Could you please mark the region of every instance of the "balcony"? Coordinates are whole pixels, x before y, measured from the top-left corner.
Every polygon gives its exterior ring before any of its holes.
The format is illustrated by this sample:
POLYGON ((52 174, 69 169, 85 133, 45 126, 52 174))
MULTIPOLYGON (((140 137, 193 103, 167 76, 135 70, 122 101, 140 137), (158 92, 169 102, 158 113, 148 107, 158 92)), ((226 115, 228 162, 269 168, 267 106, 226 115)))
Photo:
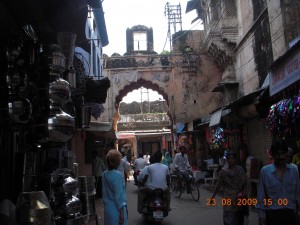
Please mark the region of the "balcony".
POLYGON ((149 113, 145 114, 133 114, 121 115, 118 124, 118 131, 124 131, 143 130, 154 130, 166 128, 170 127, 171 123, 167 113, 149 113))

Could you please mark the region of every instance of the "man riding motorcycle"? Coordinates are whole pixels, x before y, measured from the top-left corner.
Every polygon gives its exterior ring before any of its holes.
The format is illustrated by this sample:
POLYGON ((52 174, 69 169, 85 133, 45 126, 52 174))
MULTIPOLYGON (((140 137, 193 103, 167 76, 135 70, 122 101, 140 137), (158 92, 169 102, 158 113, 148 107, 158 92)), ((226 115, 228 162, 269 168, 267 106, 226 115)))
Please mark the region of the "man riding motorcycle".
POLYGON ((179 178, 178 183, 181 187, 182 183, 183 178, 184 179, 187 185, 188 190, 188 194, 190 192, 190 188, 188 180, 187 180, 189 176, 187 176, 187 169, 188 171, 191 167, 189 163, 189 162, 187 154, 185 154, 186 151, 186 147, 184 146, 180 146, 179 149, 180 152, 175 155, 173 162, 173 166, 175 174, 177 174, 179 178))
POLYGON ((147 197, 148 192, 159 188, 163 190, 164 190, 167 201, 168 210, 170 210, 170 200, 171 198, 169 188, 169 170, 167 166, 161 163, 162 155, 161 151, 157 151, 153 156, 151 156, 152 160, 152 164, 144 168, 141 173, 138 177, 138 181, 142 183, 144 187, 141 188, 138 193, 138 213, 142 213, 144 202, 147 197))
POLYGON ((139 174, 146 165, 147 163, 147 161, 143 158, 143 154, 141 153, 140 152, 138 158, 134 161, 133 166, 134 173, 133 174, 134 180, 134 184, 137 185, 137 182, 138 184, 137 178, 139 174))

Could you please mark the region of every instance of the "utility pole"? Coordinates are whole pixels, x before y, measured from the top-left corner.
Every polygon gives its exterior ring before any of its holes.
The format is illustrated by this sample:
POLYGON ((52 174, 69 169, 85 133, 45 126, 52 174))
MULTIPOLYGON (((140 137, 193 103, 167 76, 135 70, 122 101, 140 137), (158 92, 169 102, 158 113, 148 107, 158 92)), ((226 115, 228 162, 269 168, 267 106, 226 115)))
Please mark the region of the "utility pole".
POLYGON ((170 4, 168 1, 165 6, 165 11, 164 13, 165 15, 168 19, 168 33, 170 44, 170 51, 172 51, 172 39, 171 26, 172 23, 173 27, 173 32, 176 33, 177 31, 176 27, 177 27, 178 24, 181 32, 182 28, 182 20, 181 7, 180 3, 179 5, 170 5, 170 4))
POLYGON ((148 109, 148 113, 150 113, 150 107, 149 94, 149 90, 146 88, 142 87, 140 88, 141 98, 141 114, 145 113, 143 111, 143 103, 144 97, 143 99, 143 94, 147 94, 148 109), (143 90, 146 89, 145 91, 143 90))

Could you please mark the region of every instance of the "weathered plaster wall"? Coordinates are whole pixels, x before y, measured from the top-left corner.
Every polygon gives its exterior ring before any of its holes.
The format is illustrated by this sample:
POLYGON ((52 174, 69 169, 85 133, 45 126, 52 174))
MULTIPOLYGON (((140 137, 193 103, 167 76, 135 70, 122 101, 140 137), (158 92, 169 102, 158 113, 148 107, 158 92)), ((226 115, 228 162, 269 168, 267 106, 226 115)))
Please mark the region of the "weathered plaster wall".
POLYGON ((219 93, 212 92, 213 89, 220 80, 221 80, 222 72, 216 65, 216 63, 209 58, 206 54, 201 54, 198 63, 198 71, 196 75, 191 76, 188 74, 183 72, 181 67, 174 67, 171 76, 171 83, 169 83, 169 93, 174 93, 170 96, 175 98, 170 102, 174 101, 175 109, 171 107, 171 110, 175 110, 176 118, 176 122, 184 122, 192 120, 209 114, 216 108, 223 105, 223 99, 221 94, 219 93))
POLYGON ((268 6, 268 11, 270 22, 270 28, 272 39, 272 44, 274 59, 278 58, 282 53, 286 51, 287 47, 285 43, 285 35, 283 35, 284 31, 283 16, 282 10, 280 6, 280 1, 282 0, 274 0, 270 1, 270 0, 267 2, 268 6))
POLYGON ((175 123, 191 121, 197 118, 209 115, 214 109, 223 105, 223 98, 221 93, 212 92, 213 88, 220 82, 223 71, 218 66, 207 54, 203 52, 203 37, 204 35, 202 31, 196 31, 192 32, 182 32, 177 35, 179 39, 173 43, 174 49, 174 54, 163 57, 159 55, 140 55, 130 56, 133 61, 140 62, 135 67, 127 66, 122 62, 127 57, 113 58, 119 63, 111 63, 109 58, 106 63, 109 67, 104 69, 103 74, 109 78, 111 82, 111 87, 108 91, 108 96, 105 105, 105 111, 101 116, 101 121, 111 121, 115 113, 115 102, 121 101, 120 96, 123 97, 130 91, 146 85, 156 91, 163 95, 168 104, 170 113, 175 119, 175 123), (189 47, 193 50, 190 52, 183 52, 184 47, 189 47), (152 58, 151 63, 149 63, 149 58, 152 58))
POLYGON ((272 44, 274 60, 281 56, 288 48, 289 42, 293 40, 300 32, 300 17, 299 13, 300 7, 300 0, 267 0, 268 7, 268 11, 270 24, 270 28, 272 39, 272 44))
POLYGON ((236 77, 238 82, 239 82, 239 97, 241 97, 250 93, 259 88, 259 84, 258 75, 256 69, 256 64, 254 60, 254 54, 252 46, 253 41, 255 40, 252 38, 248 40, 242 45, 241 45, 237 52, 235 66, 236 77))
POLYGON ((236 0, 237 11, 238 25, 238 43, 240 42, 249 30, 253 23, 253 9, 252 5, 250 1, 244 1, 236 0))
POLYGON ((254 53, 253 49, 254 41, 254 36, 253 32, 249 32, 252 26, 254 21, 253 16, 253 7, 250 1, 236 1, 239 21, 241 21, 238 26, 238 39, 237 43, 235 63, 234 64, 237 81, 239 82, 239 97, 246 95, 252 92, 257 89, 259 85, 258 76, 256 69, 256 64, 254 58, 254 53))
MULTIPOLYGON (((106 122, 111 121, 113 116, 115 112, 115 108, 114 105, 116 101, 117 95, 119 97, 120 91, 124 90, 126 86, 133 85, 137 87, 133 89, 138 89, 139 87, 144 86, 142 82, 150 82, 157 87, 157 91, 163 93, 168 94, 167 84, 170 78, 170 73, 160 69, 154 69, 138 67, 138 68, 110 70, 104 70, 106 76, 108 76, 111 82, 111 87, 108 91, 108 96, 105 105, 105 111, 101 117, 102 121, 106 122)), ((168 101, 168 98, 164 99, 168 101)))

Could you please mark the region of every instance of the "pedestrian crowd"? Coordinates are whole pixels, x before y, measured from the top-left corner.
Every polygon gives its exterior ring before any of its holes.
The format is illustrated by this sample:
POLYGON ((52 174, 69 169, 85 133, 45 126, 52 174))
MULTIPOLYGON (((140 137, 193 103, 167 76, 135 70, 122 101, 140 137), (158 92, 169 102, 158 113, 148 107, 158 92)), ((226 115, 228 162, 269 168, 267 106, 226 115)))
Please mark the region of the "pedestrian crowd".
MULTIPOLYGON (((300 197, 300 181, 299 177, 300 155, 300 151, 295 155, 283 140, 274 140, 271 145, 268 153, 270 157, 271 161, 260 170, 258 187, 256 201, 255 208, 257 212, 259 225, 299 225, 300 197)), ((104 207, 104 225, 126 225, 128 216, 126 193, 126 172, 129 167, 129 163, 123 155, 119 151, 112 149, 106 155, 105 163, 99 160, 100 156, 94 153, 93 168, 93 173, 95 177, 97 187, 101 186, 103 191, 96 190, 103 199, 104 207), (96 168, 100 168, 97 173, 96 168)), ((242 201, 249 198, 249 180, 246 175, 246 168, 238 165, 237 155, 233 152, 228 152, 226 156, 226 163, 219 172, 218 178, 210 200, 212 206, 215 202, 215 196, 221 192, 222 198, 227 200, 229 204, 223 204, 223 225, 247 225, 249 221, 249 207, 252 205, 241 204, 242 201)), ((137 207, 139 214, 143 209, 143 201, 149 189, 161 188, 167 192, 169 210, 171 210, 170 205, 170 191, 169 187, 170 175, 170 171, 177 171, 180 178, 185 179, 181 172, 190 166, 185 146, 179 146, 179 151, 173 158, 169 152, 164 150, 155 152, 152 156, 140 154, 137 159, 133 160, 133 169, 140 171, 140 174, 136 174, 135 181, 141 182, 144 186, 140 190, 138 194, 137 207)), ((199 161, 203 162, 200 156, 199 161)))
MULTIPOLYGON (((269 162, 260 169, 257 195, 255 199, 255 205, 253 198, 244 205, 244 200, 251 199, 249 195, 249 179, 246 175, 246 169, 238 164, 237 156, 235 152, 228 152, 226 156, 226 163, 222 168, 219 173, 216 184, 209 202, 212 206, 216 204, 215 196, 220 193, 222 197, 223 211, 223 225, 247 225, 249 221, 249 206, 255 206, 258 215, 257 225, 300 225, 299 214, 300 216, 300 178, 299 174, 300 162, 300 150, 296 153, 282 140, 274 140, 267 152, 269 156, 269 162)), ((128 214, 126 192, 126 186, 128 173, 130 165, 124 152, 114 149, 110 149, 104 153, 96 151, 92 151, 92 173, 95 179, 96 198, 102 198, 104 209, 104 225, 128 225, 128 214)), ((190 167, 186 146, 179 146, 178 150, 173 159, 168 151, 156 151, 151 157, 148 153, 144 155, 140 152, 139 157, 133 161, 133 168, 141 172, 135 176, 136 181, 141 182, 144 186, 138 191, 137 208, 138 212, 142 214, 143 208, 143 202, 149 192, 154 189, 159 188, 163 190, 167 199, 168 210, 171 210, 170 203, 171 199, 170 190, 170 173, 177 173, 181 181, 185 180, 184 171, 190 167)), ((16 216, 11 216, 13 204, 7 201, 0 202, 0 223, 6 221, 4 224, 16 224, 10 218, 16 216)), ((199 163, 199 169, 202 168, 203 160, 200 150, 196 158, 199 163)))

